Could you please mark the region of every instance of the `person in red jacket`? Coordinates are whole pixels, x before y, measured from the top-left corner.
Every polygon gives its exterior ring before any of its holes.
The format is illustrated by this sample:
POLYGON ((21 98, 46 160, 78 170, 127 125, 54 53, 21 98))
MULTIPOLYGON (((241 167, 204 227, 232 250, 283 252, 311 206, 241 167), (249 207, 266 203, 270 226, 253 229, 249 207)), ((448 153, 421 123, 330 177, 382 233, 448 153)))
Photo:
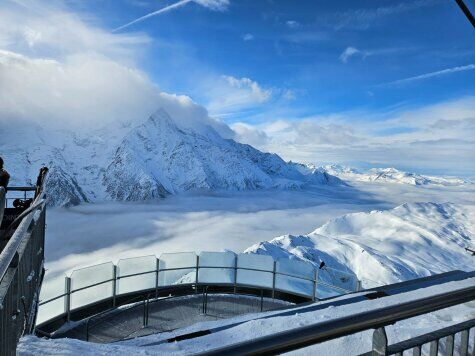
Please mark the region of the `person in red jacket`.
POLYGON ((3 168, 4 162, 1 156, 0 159, 0 187, 4 187, 6 191, 9 182, 10 176, 8 172, 3 168))

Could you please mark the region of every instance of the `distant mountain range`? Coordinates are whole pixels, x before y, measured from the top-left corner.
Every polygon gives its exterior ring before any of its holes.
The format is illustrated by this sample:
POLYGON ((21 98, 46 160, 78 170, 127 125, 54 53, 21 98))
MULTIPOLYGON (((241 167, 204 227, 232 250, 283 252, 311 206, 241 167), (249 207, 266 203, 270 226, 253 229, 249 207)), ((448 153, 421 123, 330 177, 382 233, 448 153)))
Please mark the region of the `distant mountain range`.
POLYGON ((210 125, 179 126, 164 109, 160 109, 139 126, 121 125, 92 131, 46 130, 39 127, 5 127, 0 144, 0 154, 6 159, 6 167, 12 175, 11 185, 30 183, 42 165, 49 166, 50 172, 47 187, 50 205, 59 206, 70 206, 80 203, 112 200, 121 201, 136 201, 159 198, 172 194, 193 190, 299 189, 311 185, 344 185, 343 181, 323 171, 310 169, 304 165, 285 162, 279 155, 259 151, 251 146, 223 138, 210 125))
POLYGON ((394 168, 373 168, 366 171, 362 171, 352 168, 340 165, 328 165, 322 166, 308 165, 308 169, 315 171, 325 172, 346 181, 376 182, 393 183, 416 185, 428 185, 451 186, 457 186, 471 183, 470 181, 455 177, 440 177, 416 174, 400 171, 394 168))

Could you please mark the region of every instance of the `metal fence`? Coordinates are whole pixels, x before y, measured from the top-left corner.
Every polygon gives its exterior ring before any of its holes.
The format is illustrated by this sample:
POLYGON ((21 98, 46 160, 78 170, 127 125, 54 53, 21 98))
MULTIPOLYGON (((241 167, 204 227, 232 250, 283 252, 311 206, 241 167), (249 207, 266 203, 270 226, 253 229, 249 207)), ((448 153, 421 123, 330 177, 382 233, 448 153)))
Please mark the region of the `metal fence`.
MULTIPOLYGON (((15 355, 18 339, 25 333, 31 332, 34 326, 38 303, 39 291, 43 276, 45 220, 45 196, 42 188, 44 179, 44 175, 39 180, 40 186, 32 189, 38 192, 31 206, 25 210, 4 230, 0 231, 1 250, 0 255, 0 355, 15 355)), ((3 207, 5 202, 1 202, 3 207)))
MULTIPOLYGON (((282 332, 201 353, 200 355, 257 355, 280 354, 327 341, 350 335, 367 330, 374 329, 372 351, 364 355, 402 355, 405 350, 412 350, 414 355, 421 355, 422 346, 428 343, 430 344, 430 356, 436 356, 439 352, 439 342, 445 338, 445 355, 453 355, 456 334, 460 334, 458 349, 461 356, 473 355, 475 350, 469 351, 469 343, 470 329, 475 326, 475 319, 439 330, 389 346, 385 330, 385 327, 400 321, 475 300, 475 286, 418 299, 403 303, 380 308, 302 327, 290 329, 282 332)), ((352 354, 350 349, 348 354, 352 354)))
POLYGON ((3 219, 4 210, 6 206, 6 193, 4 187, 0 187, 0 225, 3 219))
POLYGON ((158 259, 155 255, 118 260, 117 265, 110 262, 75 270, 65 280, 65 289, 63 293, 55 295, 46 290, 42 293, 37 324, 38 328, 62 317, 68 322, 72 313, 109 300, 111 307, 115 307, 120 298, 140 292, 154 292, 157 297, 161 289, 169 290, 173 287, 192 286, 196 292, 205 286, 227 286, 235 291, 240 288, 251 288, 268 291, 273 299, 277 293, 285 293, 309 300, 323 299, 356 291, 359 287, 359 282, 354 275, 330 268, 317 269, 310 263, 298 260, 281 259, 275 260, 270 256, 253 254, 236 254, 232 252, 202 252, 198 255, 193 252, 182 253, 162 253, 158 259))

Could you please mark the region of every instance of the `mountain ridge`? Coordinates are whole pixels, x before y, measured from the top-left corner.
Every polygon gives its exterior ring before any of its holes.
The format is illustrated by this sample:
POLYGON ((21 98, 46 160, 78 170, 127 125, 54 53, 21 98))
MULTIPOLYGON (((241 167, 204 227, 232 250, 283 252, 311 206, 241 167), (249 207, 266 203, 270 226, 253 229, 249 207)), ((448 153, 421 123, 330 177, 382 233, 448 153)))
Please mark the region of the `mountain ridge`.
POLYGON ((276 154, 262 152, 252 147, 221 136, 214 128, 206 124, 180 125, 163 108, 158 110, 142 123, 132 127, 124 125, 93 131, 74 132, 66 130, 39 130, 33 127, 21 132, 23 145, 17 143, 18 132, 7 135, 8 139, 0 145, 0 151, 7 159, 7 169, 11 169, 12 177, 11 184, 26 184, 15 172, 27 172, 34 177, 33 171, 45 165, 51 169, 47 185, 51 205, 70 206, 84 202, 113 201, 136 201, 161 198, 190 190, 211 190, 300 189, 308 185, 343 185, 344 182, 323 172, 301 171, 292 163, 288 163, 276 154))

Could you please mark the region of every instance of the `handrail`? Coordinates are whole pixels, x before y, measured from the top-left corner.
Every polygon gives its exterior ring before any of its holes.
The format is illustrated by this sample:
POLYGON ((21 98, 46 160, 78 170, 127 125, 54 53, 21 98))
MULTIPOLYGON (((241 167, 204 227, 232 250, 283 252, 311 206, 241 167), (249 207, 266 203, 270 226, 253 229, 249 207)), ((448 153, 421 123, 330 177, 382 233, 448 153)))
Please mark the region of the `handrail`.
POLYGON ((36 187, 34 186, 12 186, 14 187, 9 186, 8 189, 8 191, 36 191, 36 187))
POLYGON ((475 300, 475 286, 448 292, 376 309, 320 323, 313 324, 285 331, 220 348, 215 349, 198 354, 201 355, 249 355, 278 354, 295 350, 315 344, 364 331, 381 327, 406 319, 418 316, 463 303, 475 300))
POLYGON ((5 188, 4 187, 0 187, 0 225, 2 222, 4 213, 6 196, 5 188))
MULTIPOLYGON (((468 329, 475 327, 475 319, 470 320, 453 325, 444 328, 421 335, 415 337, 411 339, 399 342, 395 344, 388 346, 388 354, 395 354, 402 353, 407 350, 426 344, 436 339, 440 339, 451 336, 468 329)), ((372 356, 372 352, 368 352, 366 353, 359 356, 372 356)))
MULTIPOLYGON (((3 236, 8 236, 8 235, 18 222, 20 222, 14 233, 7 243, 4 249, 0 253, 0 282, 3 280, 4 276, 11 264, 19 247, 27 235, 27 233, 34 216, 33 212, 42 207, 46 201, 44 198, 45 196, 45 191, 42 186, 34 188, 34 190, 39 189, 39 193, 36 197, 31 206, 20 214, 7 228, 3 234, 3 236)), ((44 183, 45 176, 47 172, 47 168, 42 177, 40 172, 39 181, 41 176, 41 183, 44 183)), ((14 189, 20 187, 12 187, 14 189)))
MULTIPOLYGON (((16 252, 26 236, 27 236, 27 232, 33 219, 34 215, 32 212, 44 205, 45 201, 46 200, 42 199, 40 201, 23 212, 10 226, 14 224, 20 217, 23 219, 11 238, 10 238, 5 247, 0 254, 0 281, 2 281, 4 276, 12 262, 15 256, 16 252)), ((5 236, 11 231, 10 227, 5 231, 4 236, 5 236)))

